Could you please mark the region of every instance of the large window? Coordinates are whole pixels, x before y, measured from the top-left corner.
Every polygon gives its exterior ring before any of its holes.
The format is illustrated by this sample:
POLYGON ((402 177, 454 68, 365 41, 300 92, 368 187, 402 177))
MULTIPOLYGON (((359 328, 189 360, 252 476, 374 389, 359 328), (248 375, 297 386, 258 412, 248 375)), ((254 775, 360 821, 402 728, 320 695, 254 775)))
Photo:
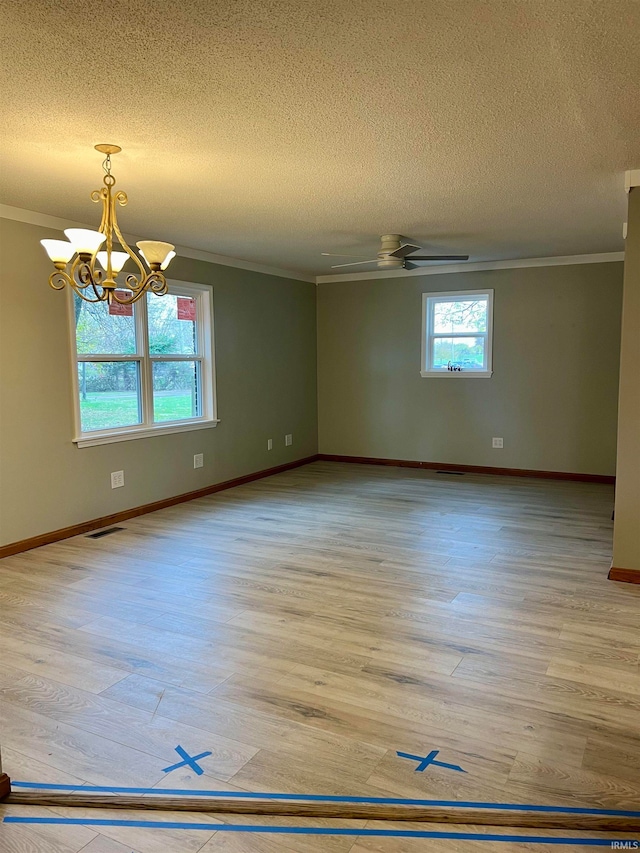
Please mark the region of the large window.
POLYGON ((170 282, 168 295, 158 297, 150 293, 131 306, 88 303, 70 293, 72 341, 76 361, 75 386, 76 441, 80 447, 163 433, 213 426, 217 423, 215 409, 215 384, 212 335, 213 325, 210 289, 200 285, 170 282))
POLYGON ((421 376, 426 377, 440 376, 445 377, 490 377, 492 373, 492 322, 493 290, 479 292, 464 291, 455 293, 423 293, 422 355, 421 376))

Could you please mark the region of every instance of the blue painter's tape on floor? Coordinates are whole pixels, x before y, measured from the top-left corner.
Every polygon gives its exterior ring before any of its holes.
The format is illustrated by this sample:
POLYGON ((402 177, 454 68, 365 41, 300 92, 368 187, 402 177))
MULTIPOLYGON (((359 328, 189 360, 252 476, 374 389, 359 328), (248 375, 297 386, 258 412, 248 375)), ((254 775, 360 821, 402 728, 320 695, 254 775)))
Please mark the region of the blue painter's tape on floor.
POLYGON ((460 766, 434 760, 439 753, 439 750, 433 750, 425 757, 418 756, 397 751, 397 756, 399 757, 417 761, 418 765, 415 769, 416 772, 423 772, 428 766, 433 765, 460 772, 467 773, 460 766))
POLYGON ((150 794, 178 796, 216 796, 230 798, 292 800, 322 802, 373 803, 426 806, 437 806, 488 809, 522 810, 535 812, 633 817, 640 818, 640 811, 630 810, 524 804, 416 799, 387 798, 368 796, 317 795, 309 794, 273 793, 214 790, 197 790, 158 788, 141 788, 117 786, 99 786, 24 782, 11 780, 11 788, 19 788, 109 793, 150 794))
POLYGON ((188 766, 198 775, 203 775, 204 771, 199 766, 196 762, 208 756, 212 755, 211 751, 204 752, 195 756, 189 756, 187 752, 179 745, 175 747, 175 749, 183 760, 162 770, 167 773, 184 766, 188 766))
POLYGON ((531 843, 569 845, 581 844, 591 846, 612 847, 612 842, 619 839, 588 838, 549 836, 509 835, 413 830, 393 830, 375 829, 296 827, 199 823, 89 819, 16 817, 10 816, 3 820, 8 823, 59 825, 110 826, 143 828, 200 830, 214 832, 233 832, 256 833, 337 836, 382 837, 423 838, 428 839, 531 843))

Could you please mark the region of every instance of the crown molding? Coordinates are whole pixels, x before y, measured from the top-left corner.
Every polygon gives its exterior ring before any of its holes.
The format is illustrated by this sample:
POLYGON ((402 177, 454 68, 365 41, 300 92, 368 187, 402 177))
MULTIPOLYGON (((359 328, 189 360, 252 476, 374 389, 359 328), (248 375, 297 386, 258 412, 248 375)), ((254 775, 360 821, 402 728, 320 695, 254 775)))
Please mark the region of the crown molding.
MULTIPOLYGON (((179 256, 270 275, 312 283, 316 282, 316 277, 287 269, 279 268, 216 254, 205 251, 182 246, 175 246, 175 252, 179 256)), ((73 227, 88 228, 95 227, 88 224, 15 207, 8 205, 0 204, 0 217, 29 224, 62 230, 73 227)), ((125 239, 130 242, 135 242, 141 238, 124 232, 125 239)))
POLYGON ((334 282, 357 281, 392 278, 401 278, 430 275, 436 275, 523 268, 616 262, 624 262, 624 252, 612 252, 606 253, 521 259, 515 259, 470 263, 440 264, 436 266, 419 268, 411 270, 397 270, 362 272, 345 274, 323 275, 316 277, 316 284, 334 282))
MULTIPOLYGON (((410 270, 388 270, 339 274, 328 274, 315 276, 287 269, 268 266, 187 247, 176 246, 176 255, 197 260, 310 283, 320 284, 330 282, 363 281, 367 280, 486 271, 534 267, 615 262, 624 261, 624 252, 619 252, 521 259, 513 259, 470 263, 442 264, 410 270)), ((0 217, 29 224, 61 230, 71 227, 92 227, 85 223, 6 205, 0 203, 0 217)), ((624 175, 629 188, 640 184, 640 170, 633 170, 624 175)), ((125 238, 132 243, 141 238, 125 232, 125 238)))

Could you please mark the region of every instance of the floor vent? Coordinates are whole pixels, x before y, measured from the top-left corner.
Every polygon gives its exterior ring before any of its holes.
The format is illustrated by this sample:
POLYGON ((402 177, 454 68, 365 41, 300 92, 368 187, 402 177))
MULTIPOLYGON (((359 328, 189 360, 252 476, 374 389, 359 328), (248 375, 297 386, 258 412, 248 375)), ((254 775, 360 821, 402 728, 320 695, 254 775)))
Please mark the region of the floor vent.
POLYGON ((125 529, 124 527, 114 527, 99 531, 95 533, 89 534, 86 538, 98 539, 125 529))
POLYGON ((436 473, 438 474, 453 475, 460 476, 464 476, 465 474, 464 472, 456 471, 441 470, 437 470, 436 473))

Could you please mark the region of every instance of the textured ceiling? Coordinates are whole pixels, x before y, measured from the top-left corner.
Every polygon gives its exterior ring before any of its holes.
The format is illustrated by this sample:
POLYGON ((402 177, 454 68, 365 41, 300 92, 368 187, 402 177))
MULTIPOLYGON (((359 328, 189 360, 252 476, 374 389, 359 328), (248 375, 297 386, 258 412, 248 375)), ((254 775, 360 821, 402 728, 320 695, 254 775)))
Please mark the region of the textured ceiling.
POLYGON ((96 142, 116 142, 125 149, 114 161, 114 174, 131 201, 119 216, 123 230, 215 253, 315 274, 327 273, 332 260, 320 258, 320 251, 377 252, 378 234, 401 232, 429 249, 470 253, 472 260, 620 251, 625 206, 623 171, 640 167, 640 2, 625 0, 240 0, 208 0, 1 0, 4 64, 0 202, 89 223, 99 215, 87 196, 101 181, 101 156, 91 148, 96 142))

